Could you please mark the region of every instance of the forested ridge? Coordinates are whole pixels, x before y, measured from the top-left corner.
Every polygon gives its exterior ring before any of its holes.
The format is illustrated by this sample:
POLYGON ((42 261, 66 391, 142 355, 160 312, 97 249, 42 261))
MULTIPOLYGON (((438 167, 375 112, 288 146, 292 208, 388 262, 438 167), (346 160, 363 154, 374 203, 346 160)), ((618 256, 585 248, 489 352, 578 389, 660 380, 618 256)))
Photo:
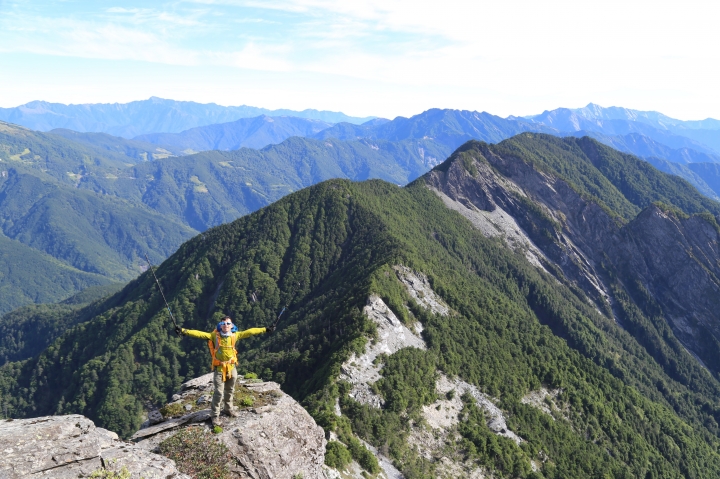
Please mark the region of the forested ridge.
MULTIPOLYGON (((573 282, 540 270, 497 238, 487 239, 463 217, 448 209, 421 179, 404 189, 378 180, 359 183, 334 179, 292 194, 252 214, 211 229, 185 243, 156 270, 173 311, 184 327, 210 330, 222 314, 230 314, 241 328, 269 325, 283 306, 289 306, 274 335, 249 338, 239 344, 242 369, 282 383, 283 389, 301 401, 324 429, 335 431, 353 456, 371 473, 377 466, 356 447, 359 436, 387 453, 408 478, 432 477, 436 464, 409 446, 406 438, 420 417, 420 408, 436 399, 434 376, 440 372, 467 381, 494 398, 508 414, 508 426, 525 440, 520 445, 492 433, 474 402, 464 396, 459 435, 447 448, 503 477, 567 478, 588 477, 716 477, 720 474, 718 381, 677 344, 663 341, 673 334, 629 298, 622 311, 643 336, 623 328, 593 305, 573 282), (336 381, 342 363, 353 352, 361 352, 376 327, 361 312, 371 293, 378 293, 403 322, 420 320, 428 350, 405 349, 387 358, 377 389, 387 406, 378 410, 350 399, 347 384, 336 381), (392 268, 399 263, 427 275, 433 289, 452 309, 450 316, 434 315, 415 303, 399 283, 392 268), (557 401, 561 408, 551 416, 520 401, 525 394, 541 387, 562 389, 557 401), (539 461, 540 469, 533 472, 529 460, 539 461), (334 414, 337 398, 344 415, 334 414)), ((151 275, 147 272, 110 297, 86 320, 71 327, 39 355, 23 362, 8 363, 0 369, 0 393, 15 417, 70 413, 83 413, 101 425, 128 437, 140 424, 144 406, 164 403, 184 380, 209 371, 206 343, 174 335, 151 275)), ((536 136, 518 137, 497 146, 568 178, 583 195, 599 202, 621 223, 657 200, 686 215, 716 212, 716 203, 705 203, 680 182, 657 199, 654 187, 665 177, 634 178, 632 168, 613 180, 595 175, 599 164, 610 175, 616 166, 600 151, 592 168, 571 144, 536 136), (555 148, 563 155, 548 155, 555 148)), ((347 460, 346 450, 333 444, 333 458, 347 460)))

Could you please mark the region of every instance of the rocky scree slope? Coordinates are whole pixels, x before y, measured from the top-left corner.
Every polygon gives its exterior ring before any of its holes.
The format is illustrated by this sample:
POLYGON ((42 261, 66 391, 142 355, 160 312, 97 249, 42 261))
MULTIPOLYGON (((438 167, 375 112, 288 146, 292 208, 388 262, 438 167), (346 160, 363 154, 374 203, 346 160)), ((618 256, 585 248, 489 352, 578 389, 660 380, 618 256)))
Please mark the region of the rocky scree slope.
MULTIPOLYGON (((495 222, 478 229, 483 210, 447 192, 463 192, 479 178, 482 162, 470 155, 474 142, 434 170, 436 191, 444 190, 445 199, 429 188, 431 175, 403 188, 380 181, 356 183, 336 179, 297 192, 254 213, 189 240, 156 270, 171 307, 183 326, 209 331, 223 314, 230 314, 242 328, 271 324, 284 304, 289 306, 274 335, 249 338, 239 343, 240 368, 281 384, 283 391, 298 400, 328 435, 325 460, 340 472, 357 465, 368 474, 389 474, 382 457, 407 478, 473 475, 500 477, 591 477, 600 473, 613 477, 716 477, 720 471, 718 430, 720 385, 684 348, 661 317, 647 315, 618 284, 610 291, 592 263, 571 265, 567 276, 554 261, 550 244, 563 226, 503 174, 495 177, 518 207, 518 215, 498 214, 512 233, 513 249, 501 238, 485 236, 495 222), (349 358, 362 358, 376 343, 389 345, 367 364, 374 370, 366 390, 379 400, 369 404, 352 391, 357 383, 340 375, 351 372, 349 358), (364 312, 370 298, 378 297, 386 307, 373 316, 364 312), (580 286, 581 280, 608 293, 607 306, 601 293, 580 286), (613 318, 615 310, 623 313, 622 326, 613 318)), ((104 307, 67 331, 36 357, 0 367, 0 393, 14 416, 80 413, 127 438, 137 431, 147 411, 167 403, 183 382, 208 370, 206 342, 174 336, 151 275, 145 273, 107 300, 104 307)), ((558 189, 566 182, 568 198, 587 204, 583 212, 620 229, 654 201, 661 200, 664 208, 704 215, 718 207, 691 188, 651 169, 628 169, 632 158, 600 148, 594 164, 581 141, 523 134, 498 146, 511 167, 558 189)), ((479 188, 472 198, 499 203, 479 188)))
MULTIPOLYGON (((563 171, 555 170, 547 159, 535 161, 519 157, 516 149, 523 142, 510 140, 495 146, 480 144, 466 145, 443 170, 437 169, 426 176, 426 183, 441 195, 449 205, 460 204, 454 208, 485 227, 479 225, 487 235, 503 237, 516 248, 523 249, 529 258, 537 258, 552 271, 558 271, 578 285, 600 310, 610 315, 630 331, 642 334, 642 328, 633 322, 631 309, 636 308, 653 321, 664 320, 674 335, 663 340, 676 350, 675 337, 717 375, 720 371, 716 353, 720 336, 720 321, 717 315, 720 289, 720 229, 717 222, 719 206, 703 199, 697 193, 675 198, 672 187, 663 188, 658 196, 645 195, 640 182, 633 185, 623 170, 614 178, 602 172, 610 164, 609 157, 614 156, 625 164, 634 164, 635 172, 645 166, 632 156, 621 156, 591 139, 551 140, 555 147, 575 148, 578 152, 579 168, 592 168, 609 183, 604 198, 593 198, 587 189, 576 186, 563 171), (611 204, 631 203, 624 206, 625 214, 619 216, 611 204), (520 231, 526 242, 514 242, 513 238, 520 231), (682 205, 681 210, 668 204, 682 205), (535 207, 527 209, 528 201, 535 207)), ((529 138, 522 147, 531 148, 539 144, 539 138, 529 138)), ((669 181, 659 172, 653 172, 651 182, 669 181)), ((550 156, 558 152, 544 146, 544 153, 550 156)), ((663 332, 663 324, 652 327, 663 332)))

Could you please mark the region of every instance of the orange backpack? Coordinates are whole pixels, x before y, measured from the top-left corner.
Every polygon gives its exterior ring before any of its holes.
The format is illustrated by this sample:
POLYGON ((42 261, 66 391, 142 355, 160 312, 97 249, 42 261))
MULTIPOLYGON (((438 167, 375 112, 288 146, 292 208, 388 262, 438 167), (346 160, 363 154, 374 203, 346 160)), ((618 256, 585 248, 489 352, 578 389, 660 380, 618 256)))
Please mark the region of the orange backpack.
POLYGON ((237 351, 235 350, 236 334, 232 332, 230 346, 224 346, 220 345, 217 331, 211 333, 212 337, 208 342, 208 347, 209 347, 212 359, 212 367, 213 373, 218 365, 222 367, 223 382, 226 381, 226 375, 230 376, 233 367, 237 362, 237 351), (226 350, 230 349, 232 352, 232 356, 226 361, 219 361, 216 356, 216 353, 221 349, 226 350))

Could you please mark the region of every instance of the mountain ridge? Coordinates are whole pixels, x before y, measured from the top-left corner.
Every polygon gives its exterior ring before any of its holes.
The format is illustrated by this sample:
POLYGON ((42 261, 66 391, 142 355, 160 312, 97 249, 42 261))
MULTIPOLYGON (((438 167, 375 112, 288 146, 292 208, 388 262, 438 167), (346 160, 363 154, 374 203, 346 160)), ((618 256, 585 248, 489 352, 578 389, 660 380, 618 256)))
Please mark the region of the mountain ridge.
MULTIPOLYGON (((283 385, 283 390, 299 400, 321 426, 348 447, 360 438, 389 455, 406 476, 430 478, 449 461, 501 477, 556 478, 605 474, 611 477, 713 477, 720 472, 717 362, 705 361, 710 373, 681 346, 672 303, 697 302, 697 296, 682 297, 682 285, 663 285, 673 272, 659 272, 645 250, 629 259, 597 256, 608 238, 616 244, 632 240, 658 257, 653 238, 663 238, 663 225, 680 226, 686 238, 705 239, 708 262, 686 262, 682 240, 666 242, 682 267, 706 287, 717 286, 711 274, 720 236, 716 218, 720 205, 703 197, 685 182, 591 140, 524 133, 497 145, 469 142, 426 175, 402 189, 378 179, 359 183, 333 179, 296 192, 235 222, 213 228, 187 242, 156 270, 171 307, 184 328, 208 329, 224 314, 230 314, 241 329, 272 323, 283 304, 289 308, 272 336, 243 340, 239 354, 243 366, 283 385), (383 302, 403 327, 418 334, 427 348, 403 348, 378 360, 378 377, 366 385, 385 402, 381 409, 349 396, 353 386, 339 379, 347 361, 363 356, 381 332, 365 312, 373 296, 383 302), (409 290, 408 270, 447 305, 447 314, 437 314, 409 290), (521 439, 517 442, 492 428, 480 404, 488 400, 507 417, 507 429, 521 439), (464 419, 435 429, 422 425, 428 409, 464 419), (467 394, 438 393, 443 377, 465 381, 467 394), (553 392, 546 402, 549 412, 522 401, 544 390, 553 392), (492 238, 478 225, 483 217, 496 232, 492 238), (442 436, 440 450, 423 439, 442 436)), ((19 415, 79 412, 125 436, 133 433, 142 418, 143 400, 163 404, 185 378, 207 368, 207 350, 200 342, 181 343, 172 333, 152 276, 145 273, 107 300, 105 310, 69 330, 38 357, 0 367, 0 391, 19 415), (101 330, 105 341, 92 341, 101 330)), ((689 344, 702 359, 711 358, 712 346, 689 344)), ((715 331, 695 331, 693 337, 713 339, 715 331)))
POLYGON ((303 111, 283 110, 271 110, 249 106, 225 107, 213 103, 205 104, 193 102, 169 100, 155 97, 145 100, 135 101, 123 104, 118 103, 69 105, 39 101, 35 101, 13 108, 0 108, 0 120, 20 124, 36 130, 46 131, 58 128, 64 128, 82 132, 103 132, 130 139, 141 134, 164 132, 178 132, 195 127, 262 115, 290 115, 299 117, 312 118, 333 123, 344 121, 361 123, 372 119, 372 117, 362 118, 351 117, 340 113, 308 109, 303 111))

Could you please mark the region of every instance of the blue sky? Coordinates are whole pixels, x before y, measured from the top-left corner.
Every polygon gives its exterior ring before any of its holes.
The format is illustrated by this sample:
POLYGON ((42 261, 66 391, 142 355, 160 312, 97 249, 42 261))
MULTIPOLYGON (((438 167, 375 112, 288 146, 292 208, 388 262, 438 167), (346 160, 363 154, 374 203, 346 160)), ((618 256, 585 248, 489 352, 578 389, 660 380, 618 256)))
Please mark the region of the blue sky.
POLYGON ((591 102, 661 112, 680 119, 720 118, 720 28, 720 4, 704 1, 541 1, 509 0, 496 2, 445 0, 441 2, 372 0, 338 1, 312 0, 257 1, 211 0, 159 2, 55 1, 0 1, 0 106, 11 107, 36 99, 65 103, 126 102, 155 96, 228 105, 244 104, 269 108, 328 109, 359 116, 408 116, 432 107, 478 110, 501 115, 527 115, 562 106, 579 107, 591 102))

